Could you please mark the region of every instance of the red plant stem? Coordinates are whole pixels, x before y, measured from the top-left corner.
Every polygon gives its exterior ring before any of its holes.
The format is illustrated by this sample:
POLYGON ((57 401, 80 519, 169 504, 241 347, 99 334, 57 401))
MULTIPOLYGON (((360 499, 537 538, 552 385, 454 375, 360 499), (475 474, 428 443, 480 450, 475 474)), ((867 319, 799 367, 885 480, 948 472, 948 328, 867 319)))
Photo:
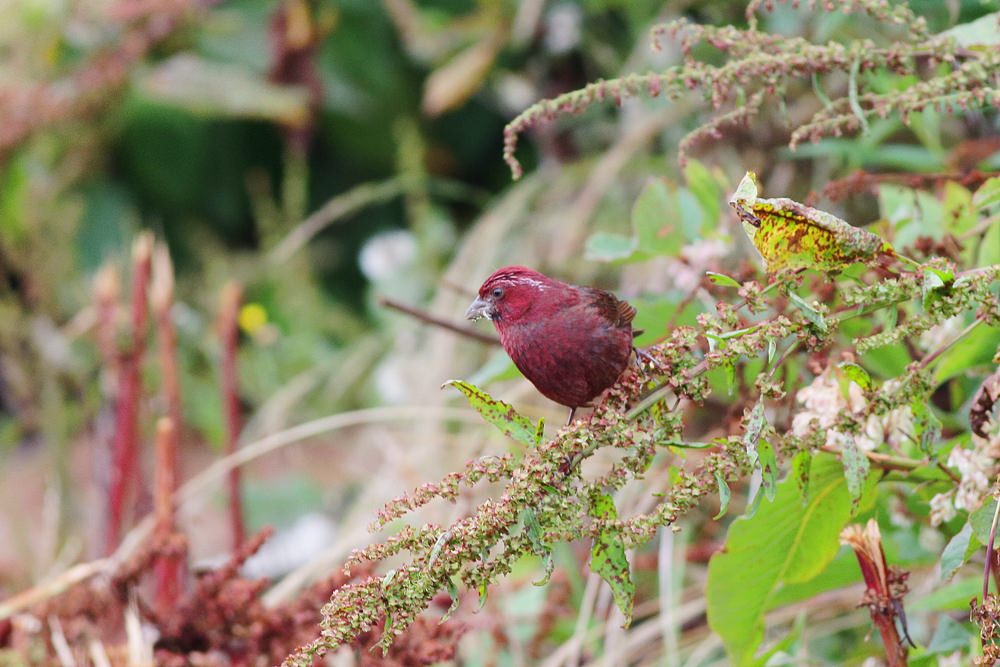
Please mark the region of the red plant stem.
MULTIPOLYGON (((878 629, 886 652, 887 663, 889 667, 905 667, 907 660, 906 651, 896 627, 894 614, 890 611, 885 611, 875 606, 871 606, 870 611, 873 622, 878 629)), ((856 553, 869 593, 875 590, 870 579, 870 569, 865 566, 862 554, 856 553)))
MULTIPOLYGON (((173 497, 177 484, 176 470, 177 464, 178 434, 171 417, 163 417, 158 420, 156 427, 156 461, 154 485, 154 501, 155 531, 162 544, 167 544, 175 530, 173 497)), ((155 565, 155 605, 158 615, 162 618, 167 618, 176 606, 180 591, 182 556, 172 553, 167 553, 159 556, 155 565)))
MULTIPOLYGON (((241 429, 240 408, 238 394, 237 363, 237 351, 239 335, 238 326, 238 317, 242 296, 242 287, 233 281, 224 286, 221 297, 219 317, 219 333, 221 345, 221 385, 223 409, 225 421, 225 451, 228 456, 235 453, 241 429)), ((230 517, 233 549, 238 549, 245 539, 245 534, 240 487, 240 469, 235 467, 230 471, 228 480, 230 517)))
POLYGON ((121 352, 115 431, 111 449, 111 473, 108 495, 108 521, 106 533, 105 554, 112 554, 120 542, 127 501, 131 490, 139 486, 138 449, 138 415, 141 390, 141 368, 145 345, 147 322, 147 291, 150 274, 150 265, 153 237, 146 232, 137 238, 133 248, 133 277, 131 307, 131 340, 128 348, 121 352))
MULTIPOLYGON (((168 250, 165 244, 159 244, 154 251, 151 290, 151 299, 156 326, 163 392, 167 413, 171 420, 178 442, 183 432, 183 421, 180 382, 177 359, 177 341, 176 332, 171 314, 174 300, 173 285, 173 270, 168 250)), ((173 472, 176 479, 177 468, 173 472)))
MULTIPOLYGON (((983 587, 982 596, 983 604, 985 604, 989 591, 989 584, 991 572, 996 574, 997 562, 997 555, 994 547, 1000 515, 1000 498, 997 498, 997 503, 992 520, 988 543, 987 546, 984 568, 983 587)), ((1000 588, 1000 582, 997 587, 1000 588)))
POLYGON ((907 667, 907 651, 901 640, 896 624, 897 611, 902 614, 902 608, 895 596, 889 581, 889 569, 887 565, 877 524, 870 519, 864 530, 858 525, 847 526, 841 534, 841 542, 850 546, 854 551, 866 585, 866 591, 864 605, 868 606, 873 623, 879 630, 886 654, 887 667, 907 667))
POLYGON ((94 280, 94 305, 96 316, 96 326, 97 342, 107 383, 106 387, 110 396, 115 396, 114 377, 118 369, 118 354, 116 346, 117 330, 118 304, 120 293, 120 278, 117 267, 111 263, 107 263, 98 270, 94 280))

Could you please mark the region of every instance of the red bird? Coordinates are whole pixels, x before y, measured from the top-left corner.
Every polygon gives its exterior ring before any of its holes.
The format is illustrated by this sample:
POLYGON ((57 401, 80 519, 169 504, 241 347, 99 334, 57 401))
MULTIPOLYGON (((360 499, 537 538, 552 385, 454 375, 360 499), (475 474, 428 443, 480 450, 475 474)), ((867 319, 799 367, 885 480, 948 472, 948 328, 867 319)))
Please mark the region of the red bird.
POLYGON ((477 298, 466 311, 466 318, 476 321, 484 316, 493 322, 504 348, 522 374, 546 397, 571 409, 567 424, 572 421, 576 408, 585 406, 615 382, 628 365, 633 348, 635 308, 606 291, 564 283, 522 266, 510 266, 496 270, 480 287, 477 298))

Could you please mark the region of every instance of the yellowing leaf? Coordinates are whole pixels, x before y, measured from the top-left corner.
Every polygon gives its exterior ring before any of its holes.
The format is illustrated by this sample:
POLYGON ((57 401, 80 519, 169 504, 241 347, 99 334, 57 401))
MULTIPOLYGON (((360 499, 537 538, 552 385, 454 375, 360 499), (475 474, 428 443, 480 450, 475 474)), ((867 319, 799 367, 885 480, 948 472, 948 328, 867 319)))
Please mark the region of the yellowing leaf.
POLYGON ((772 273, 785 269, 809 268, 829 271, 838 270, 852 263, 870 260, 882 255, 894 254, 891 246, 876 235, 851 225, 837 217, 787 198, 764 199, 759 197, 755 173, 747 172, 729 202, 736 211, 748 236, 765 261, 767 272, 772 273))

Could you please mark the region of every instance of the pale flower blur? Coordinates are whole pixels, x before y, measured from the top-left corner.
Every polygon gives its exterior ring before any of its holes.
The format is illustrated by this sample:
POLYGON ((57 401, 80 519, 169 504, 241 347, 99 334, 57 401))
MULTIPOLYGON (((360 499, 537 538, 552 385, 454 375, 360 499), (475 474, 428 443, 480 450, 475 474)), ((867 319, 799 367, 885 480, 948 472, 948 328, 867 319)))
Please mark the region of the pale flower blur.
MULTIPOLYGON (((899 407, 884 415, 871 414, 866 417, 861 433, 853 435, 844 433, 832 428, 844 412, 848 412, 860 417, 869 404, 862 389, 857 383, 850 382, 845 396, 835 373, 831 366, 814 379, 812 383, 797 392, 796 401, 803 407, 794 417, 792 423, 792 434, 802 437, 809 435, 815 429, 826 430, 826 445, 842 448, 844 441, 853 437, 859 448, 865 451, 871 451, 886 441, 894 448, 914 437, 913 415, 909 406, 899 407)), ((891 392, 894 388, 893 382, 887 382, 883 389, 891 392)))

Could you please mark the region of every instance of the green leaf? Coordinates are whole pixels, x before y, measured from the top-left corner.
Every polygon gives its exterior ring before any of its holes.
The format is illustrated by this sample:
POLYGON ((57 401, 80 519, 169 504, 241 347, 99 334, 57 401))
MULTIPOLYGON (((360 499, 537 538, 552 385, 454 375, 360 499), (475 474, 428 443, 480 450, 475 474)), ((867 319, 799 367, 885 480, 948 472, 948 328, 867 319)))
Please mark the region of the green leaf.
POLYGON ((798 487, 802 503, 807 504, 809 497, 809 484, 811 463, 813 455, 809 450, 802 450, 793 458, 792 467, 792 475, 798 487))
POLYGON ((443 624, 458 610, 460 603, 460 596, 458 587, 450 577, 447 580, 447 591, 451 599, 451 603, 448 609, 439 621, 439 624, 443 624))
POLYGON ((441 549, 445 546, 452 536, 451 530, 444 530, 433 546, 429 556, 427 568, 432 569, 440 554, 441 549))
POLYGON ((828 326, 823 315, 811 305, 794 292, 789 292, 788 296, 792 304, 797 307, 809 323, 816 327, 819 332, 824 333, 828 331, 828 326))
POLYGON ((986 325, 981 325, 974 329, 962 339, 961 344, 953 346, 938 358, 934 371, 934 380, 937 385, 977 367, 992 367, 992 360, 997 348, 997 342, 1000 338, 1000 329, 986 325))
POLYGON ((972 202, 974 207, 977 211, 983 211, 993 206, 1000 205, 1000 177, 992 177, 983 183, 974 194, 972 202))
POLYGON ((770 365, 773 361, 775 357, 776 351, 776 342, 773 338, 768 340, 767 357, 767 364, 770 365))
POLYGON ((710 271, 707 271, 706 274, 713 283, 726 286, 740 288, 741 284, 733 278, 727 275, 710 271))
POLYGON ((969 519, 969 523, 972 528, 973 534, 980 544, 986 546, 989 542, 989 538, 994 514, 996 507, 996 500, 991 499, 981 507, 970 514, 969 519))
POLYGON ((939 654, 952 653, 959 650, 968 648, 975 635, 967 625, 956 621, 946 614, 938 616, 938 624, 930 643, 925 650, 930 654, 939 654))
POLYGON ((764 405, 762 399, 759 397, 746 419, 743 440, 744 447, 752 464, 754 464, 759 460, 758 451, 758 442, 762 431, 766 423, 766 418, 764 412, 764 405))
POLYGON ((720 502, 720 508, 718 513, 712 518, 715 520, 721 519, 726 514, 731 498, 731 490, 726 481, 720 472, 716 471, 714 475, 718 487, 720 502))
POLYGON ((943 426, 941 420, 937 417, 929 404, 925 400, 919 399, 911 402, 911 410, 917 426, 917 431, 920 435, 919 446, 922 452, 931 456, 936 456, 936 445, 940 438, 943 426))
POLYGON ((937 588, 922 597, 907 602, 906 609, 910 611, 932 611, 963 610, 967 612, 970 598, 975 596, 981 591, 982 581, 982 574, 956 579, 951 583, 937 588))
POLYGON ((750 519, 754 517, 762 503, 765 494, 763 491, 763 485, 759 485, 756 489, 753 489, 753 496, 748 501, 746 509, 744 511, 744 518, 750 519))
POLYGON ((769 502, 773 502, 775 496, 777 483, 776 478, 778 470, 778 466, 774 450, 770 443, 766 440, 761 439, 758 444, 758 449, 759 461, 761 468, 763 490, 769 502))
POLYGON ((988 228, 979 245, 977 257, 978 266, 988 266, 996 264, 1000 264, 1000 219, 998 219, 988 228))
POLYGON ((860 501, 864 489, 864 485, 870 469, 870 462, 865 454, 858 446, 854 437, 846 437, 843 442, 841 452, 843 463, 843 473, 845 477, 849 494, 852 500, 852 513, 860 501))
POLYGON ((543 586, 547 584, 554 569, 554 564, 551 547, 543 540, 541 526, 533 509, 527 507, 521 511, 520 517, 523 529, 527 535, 531 544, 533 553, 541 557, 543 561, 544 571, 543 578, 532 583, 536 586, 543 586))
POLYGON ((962 528, 948 543, 942 553, 940 560, 940 580, 945 581, 950 579, 960 567, 966 563, 968 559, 978 548, 980 544, 973 535, 972 526, 968 521, 962 528))
POLYGON ((940 33, 939 37, 951 38, 955 40, 957 46, 973 49, 987 49, 1000 45, 1000 12, 994 12, 983 16, 973 21, 957 25, 940 33))
POLYGON ((683 170, 685 181, 690 191, 694 196, 699 204, 702 212, 702 218, 700 222, 700 229, 704 230, 714 227, 718 220, 721 207, 722 191, 717 180, 705 166, 696 160, 689 160, 683 170))
POLYGON ((806 581, 795 583, 786 583, 780 586, 769 600, 765 611, 770 611, 780 607, 810 599, 820 594, 831 590, 840 589, 863 580, 855 554, 849 547, 842 546, 834 557, 820 574, 806 581))
POLYGON ((478 606, 478 610, 482 610, 487 602, 488 596, 488 585, 486 581, 484 581, 479 584, 478 591, 479 599, 478 606))
POLYGON ((660 256, 676 256, 688 235, 675 221, 684 217, 677 212, 684 201, 683 192, 671 193, 663 179, 651 179, 640 194, 633 207, 631 215, 632 234, 628 237, 617 233, 597 232, 588 239, 585 248, 585 258, 597 261, 630 263, 660 256))
POLYGON ((946 232, 959 237, 975 225, 978 217, 974 207, 972 193, 959 184, 953 181, 949 181, 944 184, 944 194, 942 203, 944 216, 943 221, 946 232))
POLYGON ((743 223, 744 230, 765 261, 766 269, 770 274, 785 269, 807 268, 824 271, 839 270, 852 263, 870 260, 885 254, 894 254, 891 246, 880 238, 864 229, 854 227, 837 217, 787 198, 767 199, 759 198, 756 177, 752 172, 747 172, 729 201, 743 223))
MULTIPOLYGON (((780 653, 786 653, 791 650, 798 644, 804 630, 806 621, 806 614, 803 609, 798 615, 791 629, 785 637, 778 641, 766 651, 757 658, 752 664, 753 667, 769 667, 771 659, 780 653)), ((784 660, 775 664, 787 664, 784 660)))
POLYGON ((588 238, 585 247, 584 256, 586 260, 610 262, 625 260, 631 257, 636 251, 638 244, 636 239, 613 233, 598 232, 588 238))
POLYGON ((722 366, 726 379, 726 383, 728 395, 732 396, 735 386, 735 364, 730 361, 726 361, 722 366))
MULTIPOLYGON (((734 521, 730 527, 724 549, 713 556, 709 565, 707 588, 707 612, 710 626, 722 639, 733 664, 739 666, 750 665, 764 634, 764 610, 781 585, 808 581, 822 572, 838 551, 840 532, 851 516, 851 503, 841 465, 832 455, 819 454, 812 463, 810 479, 810 499, 805 508, 800 504, 798 483, 789 477, 779 484, 774 502, 764 505, 752 519, 742 517, 734 521)), ((866 505, 874 499, 874 475, 865 494, 866 505)))
POLYGON ((926 270, 923 273, 923 279, 921 283, 921 287, 922 301, 925 308, 929 306, 934 296, 936 291, 946 288, 945 283, 937 272, 933 272, 926 270))
POLYGON ((663 179, 652 179, 647 184, 634 205, 632 213, 632 224, 635 235, 638 240, 638 249, 645 254, 656 256, 676 256, 686 238, 682 230, 672 220, 675 211, 674 200, 663 179))
POLYGON ((847 378, 857 384, 866 391, 872 389, 872 381, 870 376, 866 370, 858 364, 851 362, 841 362, 838 366, 847 378))
POLYGON ((488 393, 469 383, 459 380, 449 380, 441 386, 452 386, 456 388, 466 396, 471 406, 477 410, 487 421, 495 426, 505 434, 517 441, 527 445, 538 444, 538 435, 544 431, 541 423, 537 424, 516 412, 513 407, 506 403, 493 398, 488 393))
MULTIPOLYGON (((605 530, 595 538, 591 554, 590 569, 610 585, 616 605, 625 617, 624 628, 631 624, 635 590, 635 586, 632 580, 623 542, 618 534, 605 530)), ((617 514, 613 499, 609 494, 598 494, 591 500, 590 515, 595 518, 607 520, 616 518, 617 514)))

